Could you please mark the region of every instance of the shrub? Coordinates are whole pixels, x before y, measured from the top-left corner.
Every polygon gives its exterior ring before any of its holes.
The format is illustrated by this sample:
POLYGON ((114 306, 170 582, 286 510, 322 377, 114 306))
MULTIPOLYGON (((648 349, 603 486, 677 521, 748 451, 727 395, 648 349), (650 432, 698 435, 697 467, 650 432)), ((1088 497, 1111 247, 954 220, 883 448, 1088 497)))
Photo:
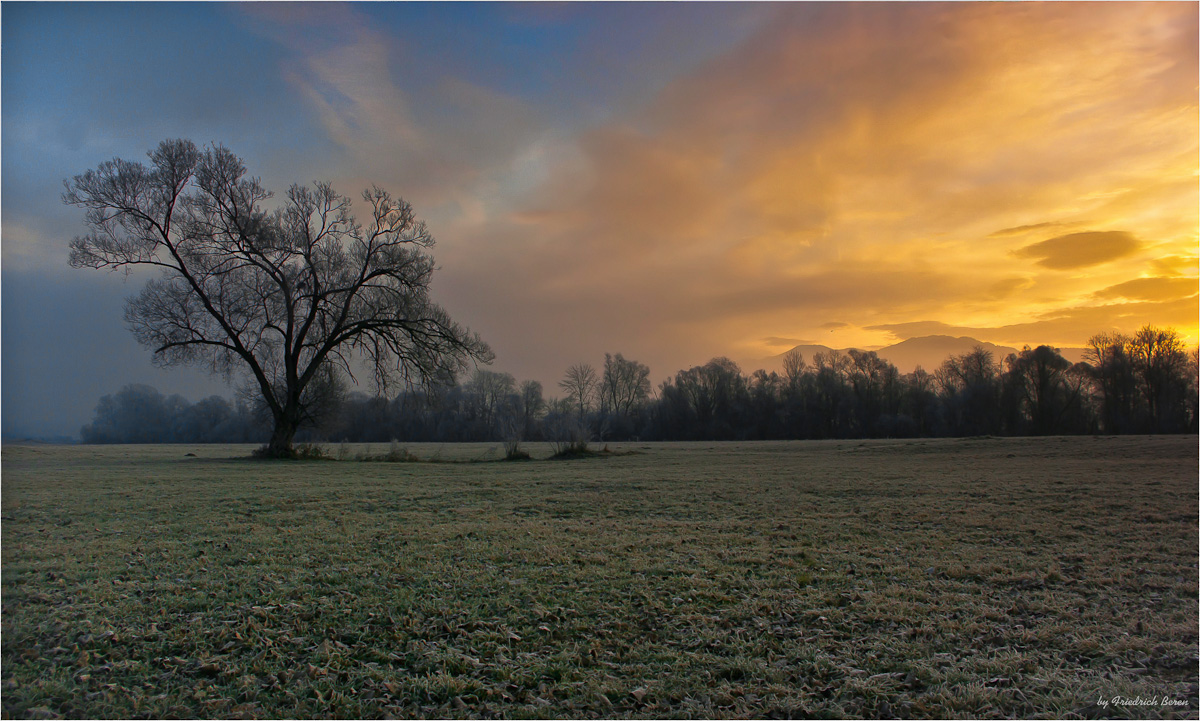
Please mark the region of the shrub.
POLYGON ((564 415, 561 415, 548 420, 547 429, 547 440, 552 444, 554 458, 581 456, 589 453, 587 432, 580 421, 564 415))
POLYGON ((530 454, 520 447, 520 440, 508 440, 504 442, 505 456, 505 460, 513 461, 518 460, 531 460, 530 454))
POLYGON ((390 445, 388 453, 380 459, 386 462, 414 462, 418 460, 416 456, 410 453, 406 448, 400 447, 398 441, 393 440, 390 445))
POLYGON ((304 443, 295 447, 295 458, 302 460, 332 460, 332 457, 326 454, 320 445, 315 443, 304 443))
POLYGON ((319 444, 311 443, 297 444, 287 455, 280 455, 272 452, 267 444, 252 451, 252 457, 259 459, 281 459, 304 460, 332 460, 332 457, 325 453, 319 444))
POLYGON ((552 457, 557 459, 574 458, 595 455, 595 452, 591 451, 587 439, 579 438, 567 441, 552 443, 555 451, 552 457))

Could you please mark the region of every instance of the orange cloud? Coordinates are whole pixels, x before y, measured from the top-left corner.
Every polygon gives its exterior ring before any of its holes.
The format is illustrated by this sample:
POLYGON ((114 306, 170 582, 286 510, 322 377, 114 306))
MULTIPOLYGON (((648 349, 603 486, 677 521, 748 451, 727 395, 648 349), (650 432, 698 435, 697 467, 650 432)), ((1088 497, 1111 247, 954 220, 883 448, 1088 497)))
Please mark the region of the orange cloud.
POLYGON ((561 328, 577 316, 596 324, 570 335, 577 357, 594 357, 626 335, 644 342, 642 356, 675 368, 716 355, 766 356, 775 339, 836 335, 842 345, 871 345, 902 329, 978 331, 982 340, 1079 345, 1098 330, 1162 323, 1196 336, 1195 290, 1178 283, 1135 284, 1142 275, 1165 275, 1164 262, 1184 273, 1197 244, 1197 7, 1185 4, 798 4, 781 7, 750 41, 679 78, 638 113, 623 115, 577 136, 571 161, 547 166, 547 179, 505 215, 460 231, 455 260, 479 265, 475 287, 483 298, 505 275, 509 293, 539 300, 526 308, 536 327, 561 328))

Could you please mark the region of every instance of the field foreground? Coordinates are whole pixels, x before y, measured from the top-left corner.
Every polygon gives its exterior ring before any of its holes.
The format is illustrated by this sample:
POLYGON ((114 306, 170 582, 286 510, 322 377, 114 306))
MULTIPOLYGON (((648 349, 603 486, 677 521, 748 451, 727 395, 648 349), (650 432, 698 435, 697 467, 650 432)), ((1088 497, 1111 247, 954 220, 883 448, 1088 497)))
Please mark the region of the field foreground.
POLYGON ((651 717, 1198 717, 1197 439, 1193 437, 1000 439, 612 445, 617 454, 568 461, 480 462, 500 455, 494 446, 408 446, 423 463, 251 461, 248 446, 3 447, 2 715, 16 717, 651 717))

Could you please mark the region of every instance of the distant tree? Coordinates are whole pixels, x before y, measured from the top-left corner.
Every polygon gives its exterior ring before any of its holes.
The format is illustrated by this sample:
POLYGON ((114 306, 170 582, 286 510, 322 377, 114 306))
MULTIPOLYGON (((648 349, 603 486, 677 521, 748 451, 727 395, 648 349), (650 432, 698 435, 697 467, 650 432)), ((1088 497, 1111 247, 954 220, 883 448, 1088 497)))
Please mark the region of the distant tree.
POLYGON ((755 429, 752 437, 759 439, 773 439, 785 437, 783 394, 783 381, 778 373, 758 369, 750 376, 748 387, 750 406, 750 416, 755 429))
POLYGON ((156 388, 141 384, 132 384, 124 387, 115 394, 102 397, 97 405, 93 421, 80 429, 81 440, 85 443, 242 443, 263 439, 266 430, 256 423, 250 410, 241 404, 235 406, 223 398, 214 395, 193 405, 179 395, 164 396, 156 388))
POLYGON ((801 382, 806 370, 806 364, 802 354, 796 347, 786 352, 783 358, 783 378, 787 388, 791 391, 795 391, 799 389, 801 382))
POLYGON ((1188 362, 1185 370, 1186 380, 1186 399, 1185 403, 1189 419, 1188 426, 1189 433, 1197 433, 1200 429, 1200 348, 1193 348, 1188 354, 1188 362))
POLYGON ((270 456, 289 456, 298 427, 313 418, 343 376, 353 379, 356 362, 367 362, 380 389, 399 379, 418 384, 445 379, 466 368, 469 361, 490 362, 493 356, 485 343, 456 324, 428 295, 434 262, 425 251, 435 240, 409 204, 377 188, 363 194, 370 218, 364 226, 350 214, 351 201, 322 182, 311 188, 293 186, 273 213, 262 205, 271 197, 232 152, 219 146, 200 151, 188 140, 171 140, 149 153, 151 165, 116 159, 67 181, 63 201, 86 209, 86 223, 92 232, 71 242, 72 267, 123 269, 141 265, 163 269, 162 278, 149 281, 141 293, 127 302, 125 318, 139 342, 153 350, 157 365, 199 364, 221 374, 244 372, 273 419, 274 429, 266 450, 270 456))
POLYGON ((857 403, 858 418, 856 424, 862 434, 869 436, 892 435, 897 434, 897 418, 901 396, 898 370, 874 351, 863 351, 852 349, 848 352, 851 362, 849 376, 857 403))
MULTIPOLYGON (((667 378, 660 384, 657 393, 658 397, 651 410, 652 436, 662 440, 679 440, 699 437, 695 428, 695 414, 685 391, 674 383, 675 379, 667 378)), ((679 372, 675 378, 679 379, 679 372)))
POLYGON ((114 395, 103 396, 97 405, 93 422, 81 428, 81 438, 84 443, 157 443, 170 441, 174 415, 165 398, 157 389, 143 384, 131 384, 124 387, 114 395))
POLYGON ((516 379, 510 374, 491 371, 484 369, 477 369, 465 389, 472 402, 472 411, 478 424, 477 436, 479 440, 490 440, 501 436, 501 426, 510 435, 514 430, 511 426, 516 411, 516 379))
POLYGON ((578 419, 580 423, 584 422, 588 413, 591 409, 599 387, 599 380, 595 369, 588 364, 575 364, 568 369, 564 378, 558 385, 563 389, 578 415, 578 419))
POLYGON ((1158 328, 1147 325, 1139 330, 1130 340, 1127 347, 1133 369, 1138 379, 1141 393, 1145 401, 1148 414, 1149 429, 1153 432, 1178 432, 1188 425, 1185 395, 1189 384, 1187 374, 1188 358, 1182 339, 1176 330, 1158 328))
POLYGON ((919 365, 904 378, 901 402, 902 412, 913 421, 915 435, 926 436, 932 433, 936 423, 936 415, 938 411, 937 396, 934 390, 935 378, 919 365))
POLYGON ((1078 397, 1078 401, 1071 406, 1065 414, 1063 422, 1068 432, 1089 433, 1096 433, 1099 429, 1096 398, 1093 388, 1093 370, 1089 364, 1081 361, 1073 364, 1064 375, 1064 382, 1068 396, 1078 397))
POLYGON ((694 438, 734 439, 746 435, 743 412, 749 406, 746 380, 737 364, 726 357, 718 357, 711 360, 705 365, 677 372, 674 382, 674 392, 680 392, 690 410, 689 416, 695 421, 691 432, 694 438))
POLYGON ((628 418, 634 408, 647 400, 650 391, 649 368, 645 365, 633 360, 627 360, 619 352, 615 356, 606 353, 604 366, 599 388, 603 407, 620 418, 628 418))
POLYGON ((1009 355, 1005 362, 1008 368, 1006 375, 1015 391, 1019 408, 1028 420, 1030 432, 1035 435, 1047 435, 1072 430, 1064 424, 1065 419, 1083 400, 1083 387, 1077 382, 1072 383, 1071 371, 1074 365, 1060 355, 1056 349, 1043 345, 1032 350, 1026 345, 1021 352, 1009 355))
POLYGON ((580 450, 587 447, 588 431, 577 410, 577 404, 573 399, 567 398, 560 399, 554 398, 547 403, 547 413, 543 420, 543 435, 546 441, 550 442, 556 454, 572 447, 580 450))
POLYGON ((1000 427, 1000 369, 992 353, 977 345, 971 352, 949 357, 935 374, 946 409, 946 418, 954 434, 973 435, 997 433, 1000 427))
POLYGON ((814 431, 818 438, 848 437, 856 434, 853 425, 853 395, 848 383, 852 364, 850 357, 837 351, 815 353, 813 357, 814 371, 813 391, 809 403, 809 414, 816 419, 814 431))
POLYGON ((1148 328, 1133 336, 1095 336, 1086 356, 1097 364, 1067 362, 1053 347, 1028 348, 1006 357, 1003 369, 990 352, 978 346, 968 353, 949 357, 932 375, 920 367, 903 377, 892 365, 872 351, 819 352, 807 366, 798 352, 786 354, 783 375, 759 370, 746 379, 732 362, 722 358, 680 372, 661 383, 656 399, 646 407, 644 428, 647 439, 680 440, 743 438, 809 438, 1005 434, 1093 433, 1102 428, 1114 432, 1195 432, 1200 424, 1200 349, 1183 352, 1177 332, 1148 328), (1157 397, 1153 424, 1147 395, 1157 397))
POLYGON ((540 382, 532 380, 527 380, 522 383, 519 390, 519 406, 524 439, 533 440, 539 435, 537 428, 539 421, 545 416, 547 405, 543 395, 543 388, 540 382))
POLYGON ((234 413, 233 406, 224 398, 214 395, 184 408, 173 420, 173 435, 179 442, 220 442, 234 413))
POLYGON ((1084 356, 1091 365, 1095 384, 1100 395, 1100 413, 1103 430, 1109 433, 1121 433, 1135 431, 1137 422, 1137 383, 1132 360, 1129 354, 1129 337, 1118 333, 1103 333, 1092 336, 1089 340, 1084 356))

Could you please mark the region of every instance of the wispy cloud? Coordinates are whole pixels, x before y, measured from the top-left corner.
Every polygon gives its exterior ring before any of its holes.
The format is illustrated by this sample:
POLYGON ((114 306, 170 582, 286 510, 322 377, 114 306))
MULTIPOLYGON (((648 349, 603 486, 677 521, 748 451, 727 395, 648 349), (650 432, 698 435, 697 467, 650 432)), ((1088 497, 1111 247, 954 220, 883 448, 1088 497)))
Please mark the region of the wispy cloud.
POLYGON ((246 12, 261 22, 261 31, 291 50, 283 74, 317 114, 329 138, 344 154, 334 170, 347 184, 379 184, 417 203, 427 211, 451 203, 450 212, 460 216, 480 212, 478 207, 494 189, 496 173, 509 174, 520 157, 544 130, 532 110, 519 100, 451 74, 406 73, 409 48, 374 23, 369 15, 349 4, 268 4, 247 6, 246 12))
POLYGON ((1036 231, 1040 231, 1062 226, 1060 223, 1050 222, 1043 222, 1001 229, 993 232, 988 237, 1005 237, 1017 235, 1024 235, 1036 231))

